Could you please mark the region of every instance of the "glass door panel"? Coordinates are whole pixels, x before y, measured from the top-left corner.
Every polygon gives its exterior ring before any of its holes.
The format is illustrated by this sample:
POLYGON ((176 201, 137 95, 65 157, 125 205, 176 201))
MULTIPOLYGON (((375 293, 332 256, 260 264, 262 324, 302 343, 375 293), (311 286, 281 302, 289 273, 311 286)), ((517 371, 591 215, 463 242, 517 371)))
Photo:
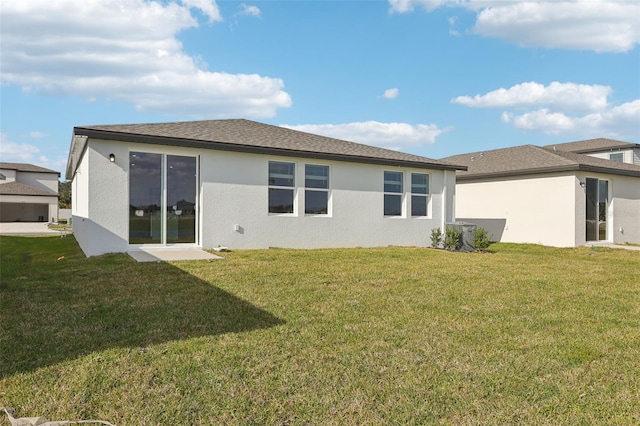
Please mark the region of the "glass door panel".
POLYGON ((192 157, 167 155, 167 173, 166 235, 166 244, 185 243, 196 243, 196 198, 197 186, 196 177, 197 173, 196 158, 192 157))
POLYGON ((598 231, 599 229, 598 238, 599 240, 603 241, 607 239, 607 214, 608 192, 608 181, 603 180, 599 180, 598 195, 598 231))
POLYGON ((608 198, 608 181, 591 178, 586 178, 586 241, 603 241, 607 240, 608 198))
POLYGON ((130 199, 129 206, 129 244, 158 244, 162 242, 162 220, 161 216, 162 196, 162 156, 157 154, 130 152, 129 193, 130 199))

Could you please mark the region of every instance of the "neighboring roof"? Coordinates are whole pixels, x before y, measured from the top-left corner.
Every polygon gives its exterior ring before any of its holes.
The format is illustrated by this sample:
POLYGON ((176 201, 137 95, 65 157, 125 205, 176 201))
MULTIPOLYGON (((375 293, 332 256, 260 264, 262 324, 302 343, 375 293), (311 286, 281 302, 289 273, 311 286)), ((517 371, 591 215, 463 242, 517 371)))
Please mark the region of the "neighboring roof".
POLYGON ((26 172, 49 173, 56 174, 60 177, 60 173, 56 171, 35 165, 26 163, 20 163, 0 162, 0 169, 13 170, 21 172, 26 172))
POLYGON ((15 181, 10 181, 12 182, 0 183, 0 195, 12 195, 35 196, 51 196, 58 197, 58 193, 49 190, 41 189, 15 181))
POLYGON ((547 145, 544 147, 553 150, 580 153, 586 153, 611 150, 612 151, 616 151, 624 149, 640 148, 640 144, 638 144, 610 139, 601 138, 579 141, 551 145, 547 145))
POLYGON ((466 165, 469 170, 458 172, 457 177, 458 181, 486 178, 513 176, 568 171, 587 171, 640 177, 640 166, 612 161, 570 152, 566 152, 530 145, 524 145, 515 147, 458 155, 444 158, 443 161, 466 165))
POLYGON ((463 167, 424 157, 347 141, 294 130, 243 119, 197 121, 144 124, 104 125, 75 127, 67 170, 67 178, 71 179, 86 144, 86 138, 104 139, 116 141, 146 143, 268 154, 390 165, 400 165, 423 168, 431 168, 449 170, 461 170, 463 167))

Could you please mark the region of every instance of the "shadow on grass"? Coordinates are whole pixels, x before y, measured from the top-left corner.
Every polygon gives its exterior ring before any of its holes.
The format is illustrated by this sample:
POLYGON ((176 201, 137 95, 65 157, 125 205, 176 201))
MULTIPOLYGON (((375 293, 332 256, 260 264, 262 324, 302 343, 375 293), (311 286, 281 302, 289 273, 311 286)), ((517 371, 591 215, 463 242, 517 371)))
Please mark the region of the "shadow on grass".
MULTIPOLYGON (((0 378, 23 372, 27 372, 92 353, 112 348, 139 347, 198 337, 250 331, 280 325, 283 321, 254 305, 193 276, 172 265, 164 263, 137 263, 125 254, 115 254, 86 259, 73 238, 3 237, 0 241, 1 270, 0 291, 0 378)), ((203 263, 203 268, 215 268, 218 262, 203 263)))

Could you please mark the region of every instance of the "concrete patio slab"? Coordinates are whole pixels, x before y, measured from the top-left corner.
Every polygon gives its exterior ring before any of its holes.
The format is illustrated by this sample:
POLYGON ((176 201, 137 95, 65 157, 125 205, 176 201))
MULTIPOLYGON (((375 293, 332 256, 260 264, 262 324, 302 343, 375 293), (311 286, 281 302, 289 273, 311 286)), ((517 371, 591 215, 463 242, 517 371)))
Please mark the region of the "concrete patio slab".
POLYGON ((617 249, 622 249, 634 251, 640 251, 640 246, 632 245, 624 245, 609 243, 602 243, 598 242, 596 243, 586 244, 587 246, 592 247, 603 247, 617 249))
POLYGON ((223 259, 222 257, 209 253, 199 248, 145 248, 143 249, 131 250, 127 252, 130 256, 138 262, 161 262, 172 261, 195 260, 218 260, 223 259))
POLYGON ((47 222, 0 222, 0 234, 5 235, 65 235, 71 233, 71 228, 66 232, 49 229, 47 222))

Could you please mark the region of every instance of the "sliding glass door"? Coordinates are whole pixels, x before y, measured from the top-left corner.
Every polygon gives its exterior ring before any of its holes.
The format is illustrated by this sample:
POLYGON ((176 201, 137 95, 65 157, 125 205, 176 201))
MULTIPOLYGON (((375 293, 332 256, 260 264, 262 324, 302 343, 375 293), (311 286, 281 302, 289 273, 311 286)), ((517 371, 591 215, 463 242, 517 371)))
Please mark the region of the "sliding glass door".
POLYGON ((159 244, 196 243, 197 203, 197 157, 134 152, 130 152, 129 181, 130 210, 129 221, 129 244, 159 244))
POLYGON ((586 178, 586 241, 600 241, 607 240, 608 199, 608 181, 591 178, 586 178))

